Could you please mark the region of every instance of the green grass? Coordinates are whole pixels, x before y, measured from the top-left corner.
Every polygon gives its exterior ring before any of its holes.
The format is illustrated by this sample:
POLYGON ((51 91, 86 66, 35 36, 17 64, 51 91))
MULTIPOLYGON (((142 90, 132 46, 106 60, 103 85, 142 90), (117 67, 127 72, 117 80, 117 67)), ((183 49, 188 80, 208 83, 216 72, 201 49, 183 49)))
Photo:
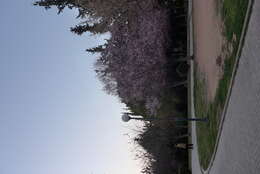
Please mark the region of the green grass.
POLYGON ((209 117, 209 123, 197 123, 198 149, 200 161, 202 168, 206 169, 210 161, 215 148, 219 125, 220 117, 222 113, 227 97, 229 87, 231 84, 232 73, 235 65, 237 52, 238 52, 239 43, 242 31, 248 4, 248 0, 223 0, 221 5, 221 9, 222 19, 224 21, 225 27, 224 35, 229 43, 231 43, 233 47, 233 51, 229 57, 225 58, 224 67, 224 76, 220 79, 215 98, 213 102, 207 102, 205 94, 205 82, 203 76, 199 74, 196 67, 195 68, 195 112, 197 117, 209 117), (236 36, 236 40, 233 39, 234 34, 236 36))
POLYGON ((201 165, 204 169, 207 166, 211 158, 211 154, 213 153, 215 145, 217 135, 218 125, 217 113, 219 112, 217 106, 216 108, 214 103, 210 103, 206 100, 205 83, 202 76, 198 74, 196 74, 195 83, 195 108, 196 116, 199 117, 208 117, 210 121, 206 123, 197 123, 198 147, 199 154, 201 165))

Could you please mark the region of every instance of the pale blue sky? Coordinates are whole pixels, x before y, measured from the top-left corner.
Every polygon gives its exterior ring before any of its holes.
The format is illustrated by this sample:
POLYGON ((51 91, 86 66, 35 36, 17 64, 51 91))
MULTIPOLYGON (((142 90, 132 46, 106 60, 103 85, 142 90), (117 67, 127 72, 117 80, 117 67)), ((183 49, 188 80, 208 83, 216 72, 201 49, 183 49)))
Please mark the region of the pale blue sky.
POLYGON ((89 47, 97 45, 102 41, 102 37, 91 37, 87 34, 81 37, 74 35, 69 31, 69 27, 79 23, 75 18, 75 12, 67 10, 61 15, 56 15, 56 10, 50 10, 46 11, 42 8, 32 6, 32 0, 1 0, 0 20, 1 24, 0 31, 0 150, 0 174, 135 174, 139 173, 137 161, 133 160, 134 154, 130 152, 132 146, 128 144, 128 138, 122 134, 129 132, 127 125, 121 122, 120 117, 123 107, 116 98, 107 95, 101 90, 102 86, 96 77, 92 67, 96 56, 88 54, 83 50, 89 47))

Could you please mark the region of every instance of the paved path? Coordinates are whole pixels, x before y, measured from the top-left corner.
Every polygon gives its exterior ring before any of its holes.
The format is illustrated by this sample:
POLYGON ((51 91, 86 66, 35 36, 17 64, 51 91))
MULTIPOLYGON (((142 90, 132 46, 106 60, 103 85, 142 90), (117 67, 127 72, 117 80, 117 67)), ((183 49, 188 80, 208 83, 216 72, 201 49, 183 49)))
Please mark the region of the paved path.
MULTIPOLYGON (((219 144, 214 163, 209 174, 260 174, 260 0, 255 0, 251 17, 247 33, 245 40, 245 44, 243 48, 235 81, 231 95, 229 106, 227 110, 225 121, 223 127, 222 134, 220 138, 219 144)), ((196 145, 195 125, 192 125, 193 131, 193 143, 195 144, 195 148, 192 153, 192 166, 193 174, 200 174, 200 168, 198 163, 198 159, 196 145)))

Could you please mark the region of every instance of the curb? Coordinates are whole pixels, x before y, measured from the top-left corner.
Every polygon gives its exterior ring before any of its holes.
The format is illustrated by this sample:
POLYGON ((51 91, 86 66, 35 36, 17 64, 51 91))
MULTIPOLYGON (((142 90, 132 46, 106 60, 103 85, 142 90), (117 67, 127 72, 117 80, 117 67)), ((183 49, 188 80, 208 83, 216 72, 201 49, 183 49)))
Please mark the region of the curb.
MULTIPOLYGON (((236 54, 236 58, 231 78, 230 86, 228 90, 227 96, 224 107, 219 125, 219 127, 216 142, 213 153, 211 157, 211 159, 207 169, 205 171, 200 164, 201 173, 206 174, 208 174, 210 171, 213 165, 216 155, 218 148, 220 138, 222 133, 223 125, 227 111, 233 86, 235 81, 235 76, 238 68, 240 57, 244 43, 249 22, 254 2, 254 0, 249 0, 246 14, 245 18, 241 35, 239 43, 239 46, 236 54)), ((194 106, 194 103, 193 104, 194 106)))
MULTIPOLYGON (((193 14, 193 10, 192 5, 193 7, 193 0, 188 0, 188 7, 187 24, 187 56, 193 56, 193 14)), ((191 91, 192 93, 192 80, 191 76, 192 76, 191 68, 190 67, 188 74, 188 95, 188 114, 191 115, 192 115, 192 102, 193 104, 192 97, 193 97, 191 91)), ((192 171, 192 153, 190 150, 188 153, 189 159, 188 157, 189 170, 192 171)), ((189 121, 188 126, 188 132, 191 133, 192 131, 192 125, 189 121)), ((191 135, 188 140, 189 143, 192 143, 192 140, 191 135)), ((191 59, 188 63, 191 66, 189 67, 193 66, 192 61, 191 59)))

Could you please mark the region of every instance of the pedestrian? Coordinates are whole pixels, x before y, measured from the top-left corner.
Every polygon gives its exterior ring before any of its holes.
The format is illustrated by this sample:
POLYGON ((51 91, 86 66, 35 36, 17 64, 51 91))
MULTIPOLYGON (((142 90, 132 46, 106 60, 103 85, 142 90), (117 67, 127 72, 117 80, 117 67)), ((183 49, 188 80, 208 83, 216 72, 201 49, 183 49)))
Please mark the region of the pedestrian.
POLYGON ((174 147, 182 149, 188 149, 186 150, 190 149, 193 149, 193 144, 185 143, 178 143, 174 145, 176 146, 174 147))

